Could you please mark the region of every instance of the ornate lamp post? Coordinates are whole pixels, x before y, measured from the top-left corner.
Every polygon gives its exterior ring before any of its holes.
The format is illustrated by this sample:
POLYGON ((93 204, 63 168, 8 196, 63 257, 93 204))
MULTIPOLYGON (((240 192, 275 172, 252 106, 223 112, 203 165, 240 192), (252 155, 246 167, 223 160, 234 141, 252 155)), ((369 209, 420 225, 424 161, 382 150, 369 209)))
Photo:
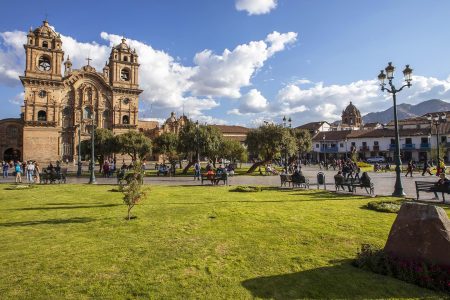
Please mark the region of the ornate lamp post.
MULTIPOLYGON (((285 168, 286 173, 288 169, 288 156, 287 143, 283 143, 284 149, 284 158, 285 164, 284 162, 285 168)), ((289 116, 289 120, 288 118, 287 120, 285 115, 283 118, 283 128, 292 128, 292 120, 289 116), (288 127, 286 122, 286 120, 289 124, 288 127)))
POLYGON ((430 139, 431 137, 433 124, 436 128, 436 136, 437 154, 437 164, 439 164, 440 154, 440 142, 439 138, 440 126, 445 123, 446 123, 447 119, 447 117, 445 113, 444 113, 440 115, 428 115, 427 119, 430 121, 430 139))
POLYGON ((77 169, 77 177, 79 177, 82 175, 82 171, 81 154, 81 123, 77 125, 78 129, 78 152, 77 169))
POLYGON ((200 161, 199 146, 199 124, 198 119, 195 124, 196 130, 196 136, 197 152, 197 161, 200 165, 200 161))
POLYGON ((95 128, 95 116, 94 109, 92 109, 91 115, 92 119, 91 136, 91 153, 90 172, 90 177, 89 184, 96 184, 95 171, 95 152, 94 148, 95 128))
POLYGON ((322 139, 323 140, 322 144, 322 148, 324 152, 324 166, 327 170, 328 169, 327 156, 327 154, 325 144, 326 136, 324 135, 322 139))
POLYGON ((401 159, 400 154, 399 135, 397 114, 396 99, 396 93, 400 92, 406 87, 411 87, 412 73, 413 70, 407 64, 403 72, 404 78, 406 83, 400 89, 396 89, 392 82, 394 75, 395 68, 390 61, 385 69, 385 70, 381 70, 378 76, 379 82, 380 80, 381 91, 386 91, 392 95, 393 99, 394 116, 395 130, 395 146, 394 159, 396 166, 395 170, 396 172, 396 179, 394 193, 391 195, 399 197, 405 197, 401 180, 401 159), (389 88, 386 87, 385 79, 388 79, 389 88), (387 73, 385 75, 384 71, 387 73))

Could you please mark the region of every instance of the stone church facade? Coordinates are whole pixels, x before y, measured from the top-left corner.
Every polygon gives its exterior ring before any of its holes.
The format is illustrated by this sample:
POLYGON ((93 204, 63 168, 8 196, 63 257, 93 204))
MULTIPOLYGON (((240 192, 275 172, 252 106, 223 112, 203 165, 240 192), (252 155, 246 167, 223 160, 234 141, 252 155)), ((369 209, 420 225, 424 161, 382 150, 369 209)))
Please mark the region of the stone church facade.
POLYGON ((21 118, 0 120, 0 152, 5 160, 34 160, 45 163, 59 159, 76 160, 78 155, 77 147, 80 140, 89 139, 93 122, 96 128, 108 128, 117 134, 138 129, 138 102, 141 91, 138 84, 139 66, 137 53, 128 46, 125 39, 118 45, 112 48, 109 58, 101 73, 90 66, 90 58, 87 59, 87 64, 80 69, 73 69, 69 56, 65 58, 60 37, 45 20, 42 26, 28 32, 27 42, 24 46, 26 57, 25 73, 20 78, 24 88, 24 102, 21 118))

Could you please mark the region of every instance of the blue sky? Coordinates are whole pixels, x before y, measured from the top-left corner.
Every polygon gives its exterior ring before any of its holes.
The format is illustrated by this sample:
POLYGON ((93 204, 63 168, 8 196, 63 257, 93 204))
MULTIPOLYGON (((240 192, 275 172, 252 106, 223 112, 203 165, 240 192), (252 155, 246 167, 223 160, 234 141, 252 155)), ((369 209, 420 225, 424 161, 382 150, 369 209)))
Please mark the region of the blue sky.
MULTIPOLYGON (((141 118, 165 119, 172 110, 180 113, 184 110, 192 118, 211 123, 239 124, 253 127, 264 119, 279 122, 284 115, 292 116, 295 125, 318 120, 335 121, 350 100, 364 113, 386 109, 391 105, 390 98, 380 92, 374 80, 380 69, 390 60, 401 70, 407 62, 414 70, 413 88, 399 95, 399 101, 413 104, 432 98, 450 100, 450 2, 409 0, 384 1, 294 0, 201 0, 130 1, 127 5, 117 1, 42 1, 7 2, 0 24, 0 98, 2 102, 0 118, 18 116, 23 98, 21 85, 16 75, 23 73, 24 65, 22 38, 29 27, 39 27, 46 14, 50 23, 63 36, 64 50, 73 57, 74 68, 80 68, 85 62, 84 58, 90 55, 99 71, 112 44, 118 43, 123 34, 140 55, 141 69, 141 86, 145 91, 141 98, 141 118)), ((398 84, 402 81, 399 71, 398 84)))

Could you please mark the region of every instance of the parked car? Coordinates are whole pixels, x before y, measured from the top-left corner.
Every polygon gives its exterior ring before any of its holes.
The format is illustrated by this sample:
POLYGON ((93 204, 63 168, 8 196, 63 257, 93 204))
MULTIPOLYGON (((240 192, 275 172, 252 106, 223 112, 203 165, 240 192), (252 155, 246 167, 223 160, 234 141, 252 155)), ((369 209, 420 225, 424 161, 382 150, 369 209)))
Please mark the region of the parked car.
POLYGON ((380 156, 374 156, 376 157, 371 157, 367 159, 367 162, 370 163, 382 163, 386 161, 385 158, 386 157, 380 156))

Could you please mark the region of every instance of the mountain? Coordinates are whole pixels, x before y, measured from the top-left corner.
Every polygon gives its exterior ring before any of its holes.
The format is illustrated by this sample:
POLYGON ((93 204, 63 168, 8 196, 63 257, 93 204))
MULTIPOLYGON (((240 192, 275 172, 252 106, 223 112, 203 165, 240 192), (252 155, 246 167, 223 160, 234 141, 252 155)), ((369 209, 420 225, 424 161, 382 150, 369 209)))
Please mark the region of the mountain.
MULTIPOLYGON (((436 112, 450 111, 450 103, 437 99, 432 99, 413 105, 404 103, 397 106, 397 111, 399 120, 404 119, 421 116, 427 113, 436 112)), ((378 122, 383 124, 387 123, 393 119, 393 107, 392 107, 384 111, 370 113, 362 117, 364 123, 378 122)))

